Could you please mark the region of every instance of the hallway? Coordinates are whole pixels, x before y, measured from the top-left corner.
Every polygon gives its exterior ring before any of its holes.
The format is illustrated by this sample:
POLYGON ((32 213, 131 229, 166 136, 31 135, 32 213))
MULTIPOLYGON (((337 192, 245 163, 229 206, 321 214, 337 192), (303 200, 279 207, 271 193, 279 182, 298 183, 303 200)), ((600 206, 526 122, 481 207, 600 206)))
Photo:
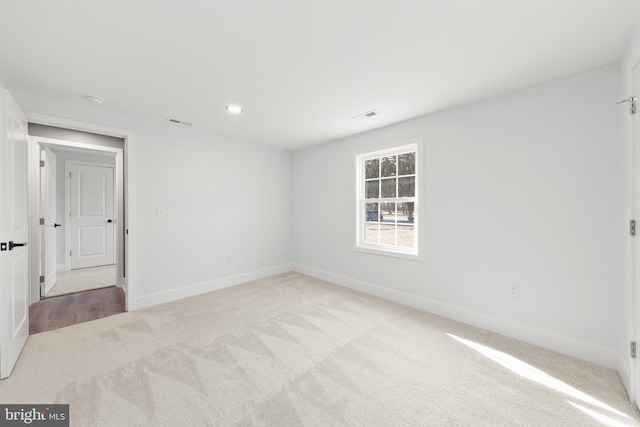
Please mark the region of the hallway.
POLYGON ((116 285, 116 264, 102 266, 64 271, 57 272, 56 283, 45 297, 46 298, 107 287, 116 285))

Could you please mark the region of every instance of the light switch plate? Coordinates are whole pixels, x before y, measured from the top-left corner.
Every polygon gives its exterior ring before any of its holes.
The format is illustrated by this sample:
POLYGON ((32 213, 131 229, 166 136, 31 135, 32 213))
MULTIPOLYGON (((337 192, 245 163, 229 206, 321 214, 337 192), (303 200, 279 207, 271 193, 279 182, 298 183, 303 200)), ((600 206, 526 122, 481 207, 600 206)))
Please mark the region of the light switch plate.
POLYGON ((157 208, 157 218, 166 218, 166 209, 164 208, 159 208, 161 207, 157 208))

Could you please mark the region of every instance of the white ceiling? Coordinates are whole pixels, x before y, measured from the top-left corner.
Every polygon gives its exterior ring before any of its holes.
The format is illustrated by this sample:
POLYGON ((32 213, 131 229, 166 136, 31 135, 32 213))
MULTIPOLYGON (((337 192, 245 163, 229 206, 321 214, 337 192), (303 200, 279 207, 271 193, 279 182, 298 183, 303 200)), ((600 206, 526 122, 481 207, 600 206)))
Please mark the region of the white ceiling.
POLYGON ((290 149, 296 149, 361 132, 607 64, 620 59, 640 14, 640 0, 251 0, 222 1, 190 0, 172 1, 146 0, 0 0, 0 79, 7 88, 90 106, 83 96, 93 94, 105 97, 105 104, 97 108, 159 121, 169 117, 195 124, 194 128, 228 137, 290 149), (241 104, 246 112, 234 117, 223 109, 229 103, 241 104), (356 122, 352 117, 375 108, 380 114, 376 117, 356 122))

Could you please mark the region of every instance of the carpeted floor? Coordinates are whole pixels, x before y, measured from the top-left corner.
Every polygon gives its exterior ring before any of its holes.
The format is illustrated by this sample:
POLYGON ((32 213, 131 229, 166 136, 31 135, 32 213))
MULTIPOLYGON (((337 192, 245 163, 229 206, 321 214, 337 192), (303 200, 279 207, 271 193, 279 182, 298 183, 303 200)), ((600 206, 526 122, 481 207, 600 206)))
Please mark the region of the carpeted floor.
POLYGON ((31 336, 11 377, 0 382, 0 403, 70 403, 71 426, 229 426, 233 425, 308 426, 541 426, 640 425, 640 414, 630 402, 616 372, 488 332, 295 273, 288 273, 137 312, 128 313, 31 336))
POLYGON ((57 272, 56 283, 45 297, 50 297, 62 295, 113 286, 116 284, 116 265, 108 265, 103 266, 57 272))

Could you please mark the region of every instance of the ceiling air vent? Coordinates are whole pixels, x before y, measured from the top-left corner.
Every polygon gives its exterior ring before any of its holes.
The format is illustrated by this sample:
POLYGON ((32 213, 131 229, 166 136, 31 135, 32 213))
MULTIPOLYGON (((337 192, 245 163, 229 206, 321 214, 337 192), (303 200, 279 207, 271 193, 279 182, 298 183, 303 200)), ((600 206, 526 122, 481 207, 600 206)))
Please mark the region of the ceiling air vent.
POLYGON ((360 114, 353 117, 351 117, 355 120, 362 120, 373 117, 379 114, 377 111, 373 110, 360 114))
POLYGON ((166 120, 171 123, 184 125, 187 126, 193 126, 193 124, 188 122, 186 122, 179 120, 171 118, 167 118, 166 120))

